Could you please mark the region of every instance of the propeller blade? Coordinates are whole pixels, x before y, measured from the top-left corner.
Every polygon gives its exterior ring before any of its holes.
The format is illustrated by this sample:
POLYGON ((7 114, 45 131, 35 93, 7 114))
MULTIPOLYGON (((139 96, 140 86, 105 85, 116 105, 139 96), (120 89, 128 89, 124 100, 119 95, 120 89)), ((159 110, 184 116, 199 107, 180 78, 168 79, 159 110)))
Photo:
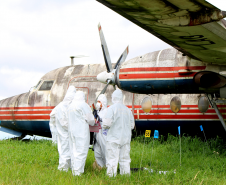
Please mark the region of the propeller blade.
POLYGON ((107 46, 104 36, 102 28, 100 24, 98 25, 98 29, 100 37, 101 45, 102 49, 105 62, 106 68, 107 68, 107 72, 111 72, 112 70, 112 66, 109 52, 107 46))
POLYGON ((105 93, 108 86, 110 82, 110 79, 104 88, 101 92, 100 94, 104 94, 105 93))
POLYGON ((97 101, 97 100, 100 95, 105 93, 107 88, 111 81, 112 80, 108 80, 106 85, 101 92, 97 97, 95 101, 95 105, 97 101))
POLYGON ((127 46, 127 47, 122 54, 118 60, 114 68, 115 69, 117 69, 119 65, 120 65, 125 61, 127 56, 129 52, 129 46, 127 46))

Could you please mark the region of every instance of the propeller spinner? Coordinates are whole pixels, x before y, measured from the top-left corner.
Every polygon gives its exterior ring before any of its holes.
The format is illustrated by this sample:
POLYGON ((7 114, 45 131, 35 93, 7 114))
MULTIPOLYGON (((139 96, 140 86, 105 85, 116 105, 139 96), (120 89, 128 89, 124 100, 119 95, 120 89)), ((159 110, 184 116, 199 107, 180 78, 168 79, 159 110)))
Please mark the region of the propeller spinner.
POLYGON ((116 85, 115 78, 116 78, 115 73, 119 66, 125 61, 127 56, 129 52, 129 46, 126 47, 126 48, 119 58, 115 66, 112 69, 112 65, 109 52, 108 49, 104 36, 102 28, 100 24, 99 23, 98 27, 100 38, 101 43, 101 47, 103 52, 104 59, 107 71, 101 72, 101 73, 97 75, 97 80, 100 82, 107 84, 101 92, 100 94, 104 94, 109 84, 113 85, 116 90, 115 85, 116 85))

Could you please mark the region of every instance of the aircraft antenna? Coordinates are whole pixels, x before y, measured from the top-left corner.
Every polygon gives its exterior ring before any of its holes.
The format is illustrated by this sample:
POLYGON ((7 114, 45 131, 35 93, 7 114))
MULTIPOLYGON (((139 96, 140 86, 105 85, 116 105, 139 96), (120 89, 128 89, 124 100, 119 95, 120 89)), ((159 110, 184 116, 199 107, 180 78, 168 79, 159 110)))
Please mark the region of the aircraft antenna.
POLYGON ((78 56, 70 56, 71 60, 71 64, 73 67, 74 63, 74 58, 78 58, 87 57, 89 56, 80 55, 76 55, 78 56))

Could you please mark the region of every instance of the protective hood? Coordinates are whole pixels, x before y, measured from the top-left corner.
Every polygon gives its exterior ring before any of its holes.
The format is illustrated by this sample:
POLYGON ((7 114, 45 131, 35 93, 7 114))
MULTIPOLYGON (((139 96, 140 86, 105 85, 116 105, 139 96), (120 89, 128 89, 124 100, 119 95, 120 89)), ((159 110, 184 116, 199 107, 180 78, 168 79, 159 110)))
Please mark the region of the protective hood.
POLYGON ((80 91, 77 91, 75 94, 73 101, 73 102, 76 101, 76 102, 79 101, 85 101, 85 96, 84 92, 80 91))
POLYGON ((74 86, 70 86, 68 89, 66 94, 63 100, 64 103, 67 103, 65 102, 69 103, 74 99, 76 92, 76 88, 74 86))
POLYGON ((123 95, 121 90, 118 89, 114 91, 112 95, 112 102, 115 103, 122 103, 123 101, 123 95))
POLYGON ((107 99, 105 95, 104 94, 100 94, 102 95, 99 95, 98 99, 96 100, 101 102, 103 107, 102 108, 102 109, 106 109, 107 107, 107 99))

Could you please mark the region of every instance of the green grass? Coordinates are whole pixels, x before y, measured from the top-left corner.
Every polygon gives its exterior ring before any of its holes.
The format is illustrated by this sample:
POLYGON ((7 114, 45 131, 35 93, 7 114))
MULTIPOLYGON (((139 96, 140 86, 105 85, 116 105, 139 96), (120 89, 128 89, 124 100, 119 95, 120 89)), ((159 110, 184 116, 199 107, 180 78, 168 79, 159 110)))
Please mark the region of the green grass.
POLYGON ((226 152, 225 145, 219 138, 209 141, 208 146, 198 138, 182 137, 182 164, 180 167, 180 143, 178 137, 169 136, 166 141, 162 138, 154 141, 154 147, 153 144, 153 138, 138 137, 132 140, 131 145, 131 168, 140 167, 145 167, 150 168, 150 162, 154 173, 151 173, 147 170, 131 173, 131 176, 124 176, 118 175, 113 178, 106 177, 106 170, 93 170, 92 165, 94 161, 94 153, 90 150, 86 161, 85 172, 81 177, 73 177, 71 171, 63 172, 57 170, 58 162, 58 154, 56 146, 52 145, 51 141, 45 140, 35 140, 28 142, 6 140, 0 141, 0 184, 74 184, 158 184, 226 184, 226 152), (169 171, 166 175, 157 173, 159 171, 169 171), (177 172, 174 174, 174 169, 177 172))

